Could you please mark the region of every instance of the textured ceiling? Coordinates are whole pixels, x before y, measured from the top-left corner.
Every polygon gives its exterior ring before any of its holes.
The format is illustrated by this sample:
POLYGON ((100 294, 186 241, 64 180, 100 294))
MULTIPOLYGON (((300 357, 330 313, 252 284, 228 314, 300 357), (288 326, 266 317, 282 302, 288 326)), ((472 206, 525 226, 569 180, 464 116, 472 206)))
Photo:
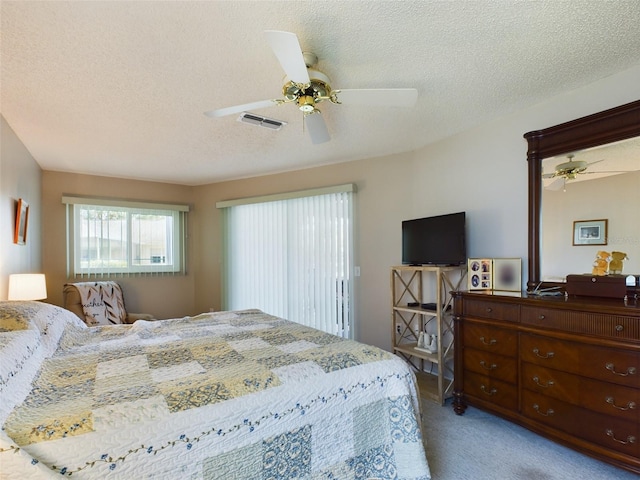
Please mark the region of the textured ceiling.
POLYGON ((408 151, 640 64, 640 1, 607 2, 598 0, 550 1, 295 1, 41 2, 1 0, 1 63, 0 106, 2 114, 43 169, 195 185, 408 151), (417 88, 419 96, 415 108, 373 108, 322 103, 320 107, 332 138, 328 143, 313 146, 303 129, 302 114, 291 104, 253 112, 288 122, 280 132, 236 122, 236 116, 213 119, 202 114, 207 110, 280 97, 284 73, 262 34, 268 29, 296 32, 304 51, 313 51, 319 58, 318 68, 331 77, 333 88, 417 88))

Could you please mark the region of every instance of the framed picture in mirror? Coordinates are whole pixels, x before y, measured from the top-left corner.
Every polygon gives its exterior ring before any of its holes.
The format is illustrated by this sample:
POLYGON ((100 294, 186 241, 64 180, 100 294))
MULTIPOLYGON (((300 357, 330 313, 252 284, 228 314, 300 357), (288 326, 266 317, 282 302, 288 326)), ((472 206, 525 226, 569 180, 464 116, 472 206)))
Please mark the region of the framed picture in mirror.
POLYGON ((607 245, 607 219, 599 219, 595 220, 575 221, 573 223, 573 246, 588 245, 607 245))

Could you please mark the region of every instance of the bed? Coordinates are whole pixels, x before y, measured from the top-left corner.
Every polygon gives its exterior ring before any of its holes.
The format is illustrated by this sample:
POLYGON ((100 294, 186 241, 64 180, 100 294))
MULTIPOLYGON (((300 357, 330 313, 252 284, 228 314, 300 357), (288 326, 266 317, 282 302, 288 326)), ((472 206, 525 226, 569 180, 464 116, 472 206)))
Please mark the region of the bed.
POLYGON ((378 348, 343 339, 255 310, 211 313, 176 319, 89 328, 69 311, 43 302, 0 302, 0 422, 0 470, 2 478, 30 479, 66 476, 82 479, 122 478, 241 479, 430 479, 422 438, 420 408, 414 374, 402 360, 378 348))

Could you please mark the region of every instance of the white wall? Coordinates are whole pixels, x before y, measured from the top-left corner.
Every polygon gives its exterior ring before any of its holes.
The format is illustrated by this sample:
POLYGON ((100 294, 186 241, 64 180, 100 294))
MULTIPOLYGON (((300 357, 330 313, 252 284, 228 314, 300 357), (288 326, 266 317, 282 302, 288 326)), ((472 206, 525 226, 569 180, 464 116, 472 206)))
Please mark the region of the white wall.
POLYGON ((473 257, 523 257, 523 287, 528 277, 527 260, 528 251, 527 234, 528 205, 527 194, 527 144, 523 136, 526 132, 545 128, 640 99, 640 65, 629 70, 548 100, 539 104, 429 146, 418 152, 413 169, 408 174, 414 194, 412 215, 421 216, 463 210, 468 212, 468 256, 473 257))
POLYGON ((32 273, 41 271, 41 169, 8 124, 0 114, 0 300, 6 300, 8 292, 8 279, 10 274, 17 273, 32 273), (28 232, 26 245, 18 245, 13 243, 16 210, 17 202, 20 198, 29 203, 30 208, 29 213, 28 232))

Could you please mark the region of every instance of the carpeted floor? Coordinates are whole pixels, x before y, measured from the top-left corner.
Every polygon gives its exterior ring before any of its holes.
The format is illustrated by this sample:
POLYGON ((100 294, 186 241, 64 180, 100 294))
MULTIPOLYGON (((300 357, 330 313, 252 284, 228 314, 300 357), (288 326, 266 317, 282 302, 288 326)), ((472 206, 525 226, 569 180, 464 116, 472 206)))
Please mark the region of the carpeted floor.
POLYGON ((449 399, 444 407, 430 400, 423 399, 423 420, 427 454, 433 480, 638 480, 640 476, 633 474, 574 451, 544 438, 512 423, 469 406, 464 416, 455 415, 449 399))

